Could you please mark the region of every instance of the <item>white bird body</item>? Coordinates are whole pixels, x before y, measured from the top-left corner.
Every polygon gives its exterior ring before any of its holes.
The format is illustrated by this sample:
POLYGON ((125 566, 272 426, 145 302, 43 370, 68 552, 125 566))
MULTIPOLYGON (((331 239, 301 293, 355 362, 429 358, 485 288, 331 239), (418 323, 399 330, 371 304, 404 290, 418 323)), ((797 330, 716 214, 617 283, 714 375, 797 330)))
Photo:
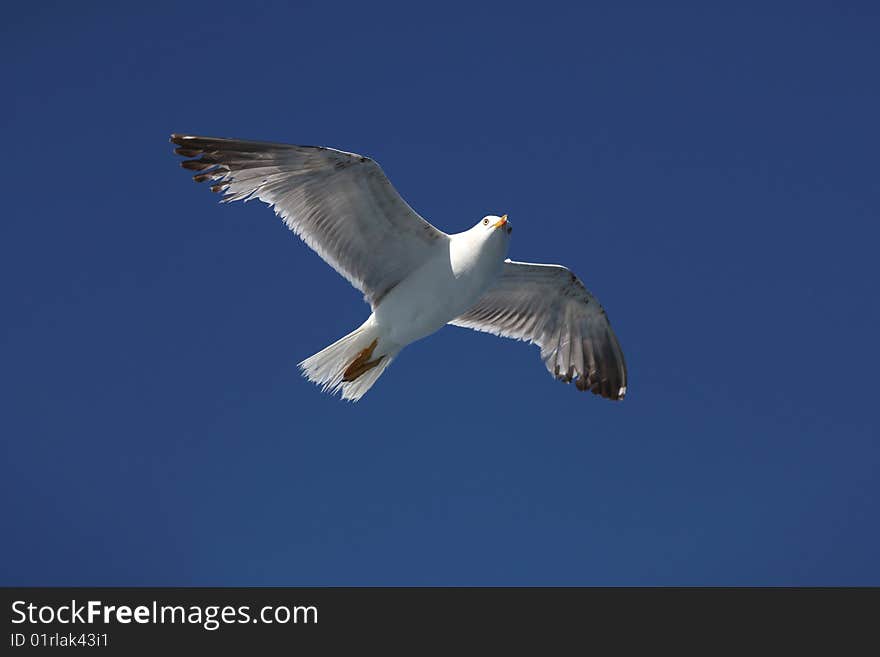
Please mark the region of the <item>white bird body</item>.
POLYGON ((505 228, 492 228, 498 217, 487 217, 489 226, 479 224, 473 229, 449 236, 449 240, 436 245, 435 250, 422 266, 401 282, 376 306, 371 317, 384 338, 403 347, 435 332, 468 309, 483 295, 499 274, 508 251, 509 233, 505 228))
POLYGON ((472 229, 435 242, 422 264, 393 288, 375 306, 372 314, 358 329, 300 364, 307 377, 327 389, 340 388, 344 399, 359 399, 406 346, 435 332, 472 307, 497 279, 508 250, 510 229, 506 217, 487 216, 472 229))
POLYGON ((363 294, 373 312, 359 328, 300 363, 304 375, 311 381, 350 400, 360 400, 404 347, 450 324, 538 344, 546 368, 559 380, 610 399, 622 399, 626 392, 626 368, 623 355, 603 309, 573 273, 563 266, 516 262, 506 259, 511 229, 507 217, 487 216, 467 231, 451 235, 442 232, 416 213, 398 194, 377 164, 369 158, 335 149, 172 134, 178 154, 195 159, 182 162, 182 167, 196 171, 196 182, 213 181, 212 191, 224 193, 223 201, 259 199, 269 204, 291 229, 363 294))

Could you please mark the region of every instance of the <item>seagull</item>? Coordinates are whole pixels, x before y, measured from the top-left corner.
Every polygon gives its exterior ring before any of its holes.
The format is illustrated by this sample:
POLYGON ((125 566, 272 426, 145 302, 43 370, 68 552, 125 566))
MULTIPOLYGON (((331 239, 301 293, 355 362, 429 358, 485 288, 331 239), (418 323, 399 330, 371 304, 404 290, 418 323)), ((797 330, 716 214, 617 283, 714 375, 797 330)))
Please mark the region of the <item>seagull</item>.
POLYGON ((559 380, 608 399, 623 400, 628 378, 623 353, 603 308, 575 274, 561 265, 518 262, 506 259, 513 226, 507 216, 486 215, 467 231, 445 234, 414 211, 398 193, 377 163, 368 157, 331 148, 176 134, 170 139, 196 182, 211 181, 211 190, 223 194, 222 203, 257 198, 269 205, 291 230, 364 295, 373 312, 361 326, 299 364, 304 376, 330 393, 340 392, 342 399, 357 401, 371 388, 404 347, 431 334, 448 324, 536 344, 547 370, 559 380))

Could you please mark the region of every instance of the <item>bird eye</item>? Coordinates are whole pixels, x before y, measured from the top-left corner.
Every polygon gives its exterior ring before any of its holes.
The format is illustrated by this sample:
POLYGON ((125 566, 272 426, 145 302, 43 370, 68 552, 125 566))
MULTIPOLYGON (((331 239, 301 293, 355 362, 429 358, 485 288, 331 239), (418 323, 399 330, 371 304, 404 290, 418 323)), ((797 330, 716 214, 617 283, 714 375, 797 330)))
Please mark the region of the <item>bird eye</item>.
POLYGON ((488 222, 488 218, 484 218, 483 223, 484 225, 488 225, 489 221, 488 222))

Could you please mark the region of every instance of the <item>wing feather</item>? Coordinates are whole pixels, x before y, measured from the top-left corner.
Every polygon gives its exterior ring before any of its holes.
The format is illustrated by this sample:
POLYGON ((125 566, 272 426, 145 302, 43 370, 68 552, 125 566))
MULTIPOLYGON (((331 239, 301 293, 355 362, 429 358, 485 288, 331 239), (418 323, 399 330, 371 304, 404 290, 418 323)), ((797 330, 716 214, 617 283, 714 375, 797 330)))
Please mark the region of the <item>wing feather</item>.
POLYGON ((575 380, 576 388, 616 400, 625 398, 627 374, 623 353, 602 306, 571 271, 562 266, 516 262, 507 260, 497 283, 464 314, 452 320, 451 324, 537 344, 541 350, 541 357, 550 374, 567 383, 575 380))
POLYGON ((366 300, 374 307, 396 285, 425 261, 433 249, 448 240, 448 236, 418 215, 398 194, 377 163, 366 157, 329 148, 287 145, 264 142, 173 134, 170 140, 179 146, 175 152, 190 159, 180 163, 184 168, 197 172, 193 177, 198 182, 213 181, 212 191, 223 193, 222 201, 227 202, 257 198, 270 205, 286 224, 328 263, 364 294, 366 300))

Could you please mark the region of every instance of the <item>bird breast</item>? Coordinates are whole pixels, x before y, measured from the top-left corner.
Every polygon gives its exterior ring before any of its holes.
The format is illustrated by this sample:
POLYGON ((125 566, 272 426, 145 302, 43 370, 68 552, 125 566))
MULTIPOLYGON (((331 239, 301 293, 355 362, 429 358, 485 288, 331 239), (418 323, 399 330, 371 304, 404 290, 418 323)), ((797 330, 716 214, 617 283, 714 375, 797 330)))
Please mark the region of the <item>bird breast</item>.
POLYGON ((434 332, 471 307, 496 279, 500 273, 505 254, 494 253, 492 249, 484 249, 466 240, 459 240, 457 235, 438 247, 437 251, 419 268, 393 288, 374 310, 374 318, 388 339, 402 346, 413 342, 434 332))

